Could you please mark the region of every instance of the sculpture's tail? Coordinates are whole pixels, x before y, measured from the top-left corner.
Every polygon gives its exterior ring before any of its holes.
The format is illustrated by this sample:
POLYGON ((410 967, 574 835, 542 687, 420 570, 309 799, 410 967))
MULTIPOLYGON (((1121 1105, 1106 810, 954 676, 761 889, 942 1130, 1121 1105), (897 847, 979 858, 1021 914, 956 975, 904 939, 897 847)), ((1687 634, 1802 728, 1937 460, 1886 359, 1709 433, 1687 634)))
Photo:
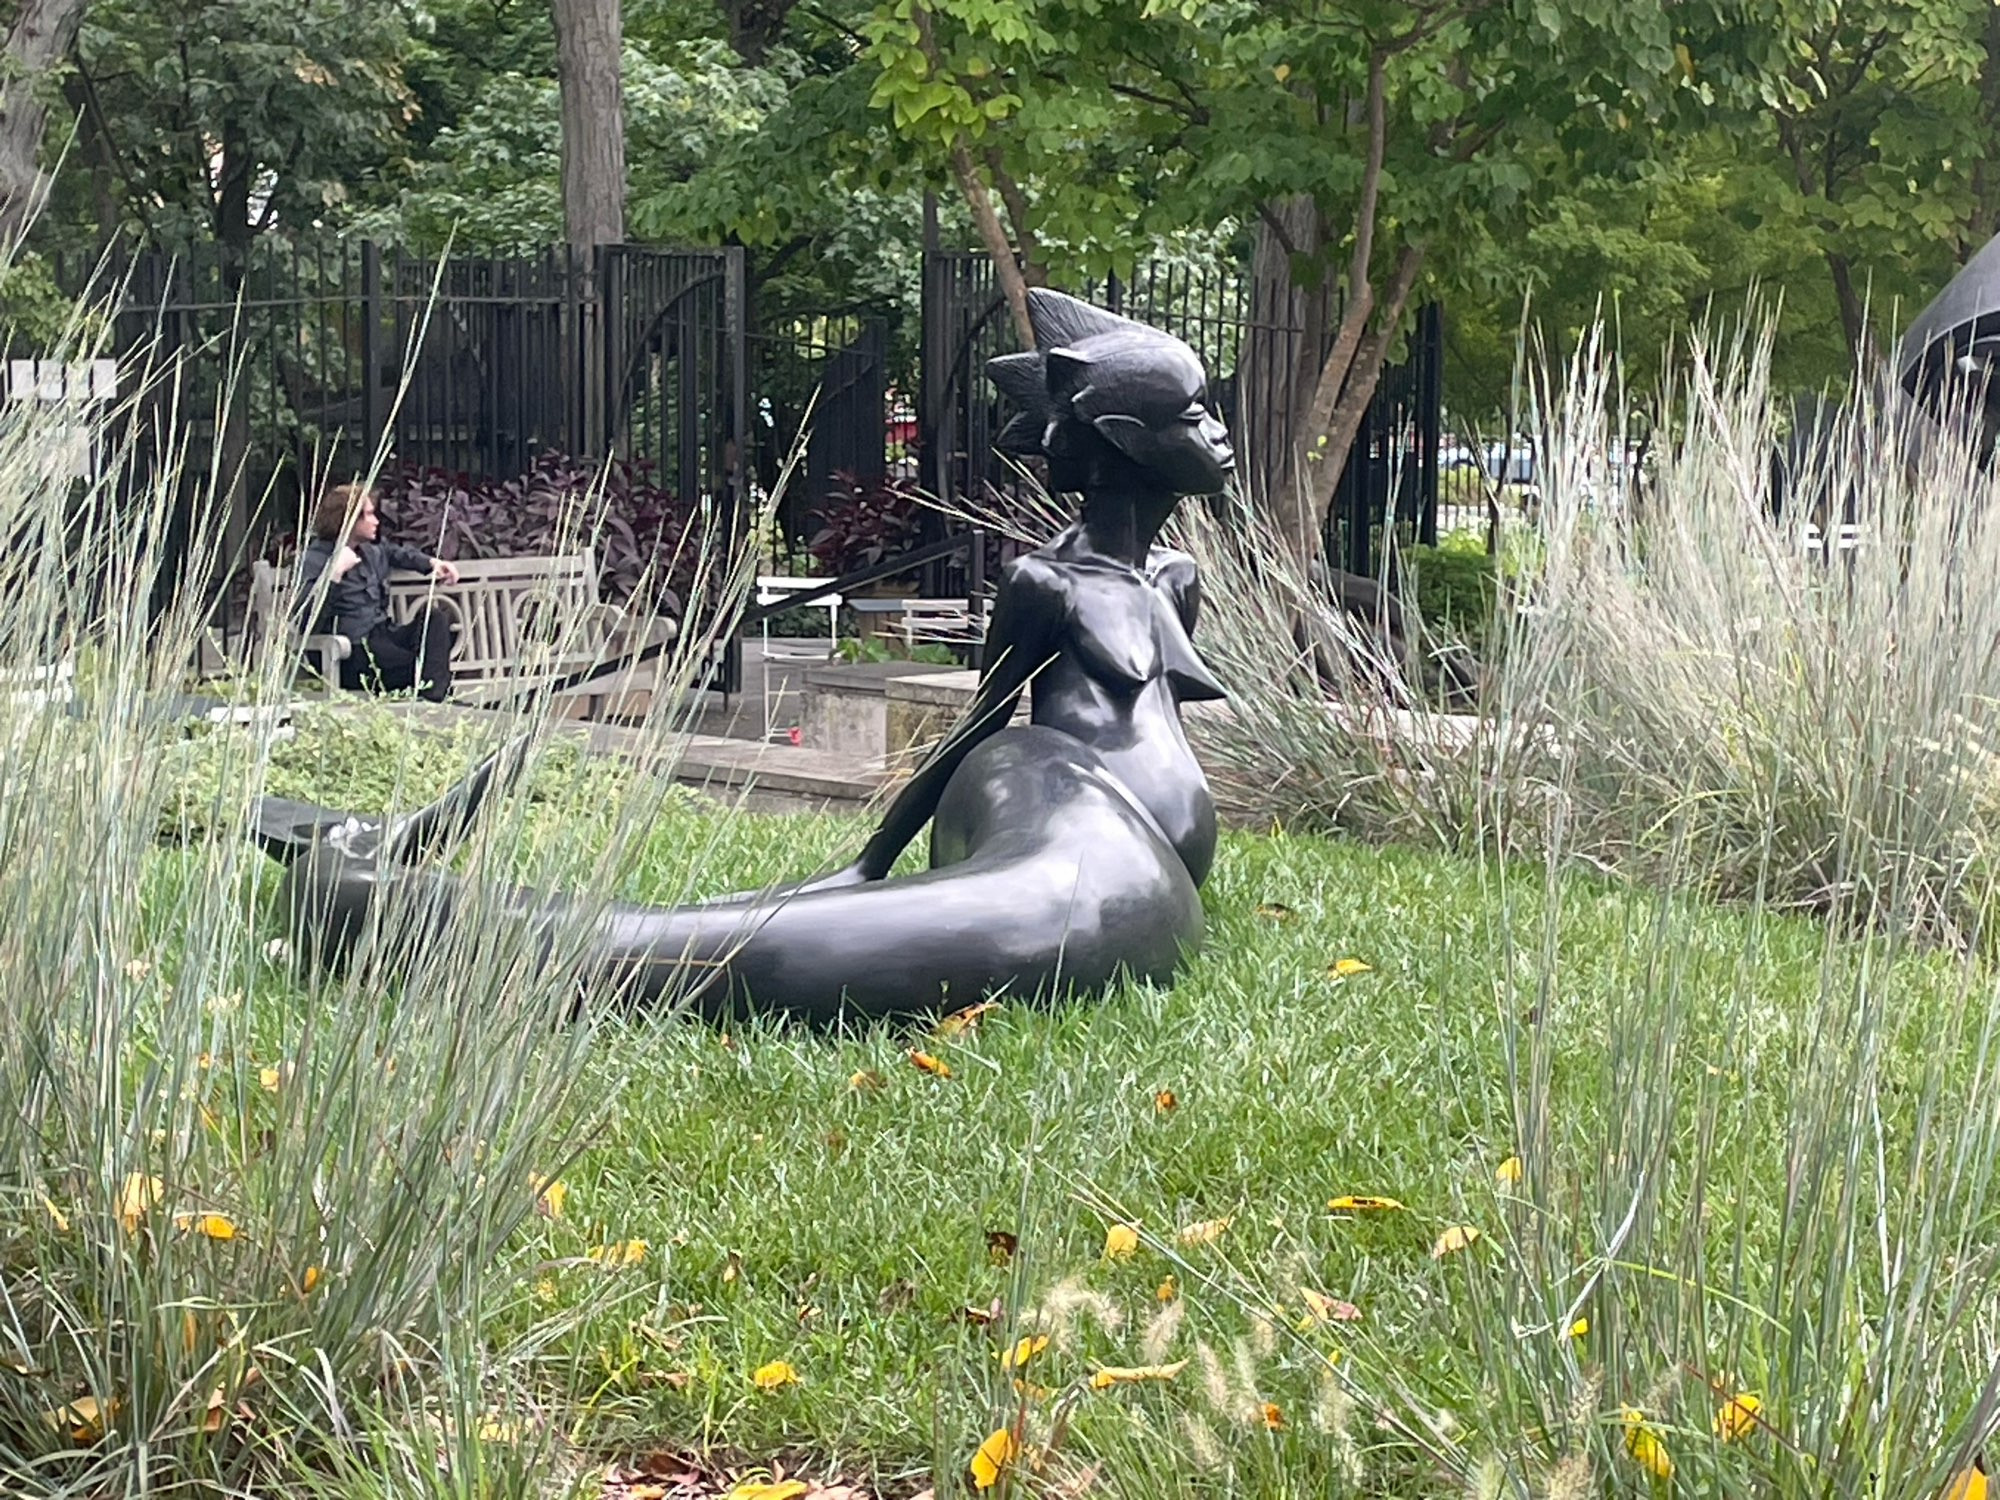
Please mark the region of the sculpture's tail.
POLYGON ((532 736, 521 734, 477 765, 467 776, 432 803, 385 826, 379 842, 391 863, 407 862, 464 835, 490 794, 506 795, 526 768, 532 736))

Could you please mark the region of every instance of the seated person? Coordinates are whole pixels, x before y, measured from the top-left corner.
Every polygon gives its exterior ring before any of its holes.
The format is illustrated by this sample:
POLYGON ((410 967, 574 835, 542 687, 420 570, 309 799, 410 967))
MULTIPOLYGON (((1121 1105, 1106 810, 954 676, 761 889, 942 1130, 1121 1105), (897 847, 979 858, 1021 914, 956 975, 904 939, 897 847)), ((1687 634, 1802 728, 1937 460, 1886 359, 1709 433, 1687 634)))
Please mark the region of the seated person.
POLYGON ((334 631, 353 641, 353 652, 339 664, 341 686, 351 689, 395 690, 415 687, 430 702, 445 702, 450 690, 450 657, 456 632, 446 610, 427 603, 404 625, 390 622, 388 575, 395 568, 424 573, 443 583, 457 582, 455 565, 406 546, 378 541, 379 520, 373 495, 360 483, 329 486, 318 502, 309 527, 313 536, 299 559, 297 596, 304 606, 314 599, 324 574, 328 581, 323 605, 312 632, 334 631))

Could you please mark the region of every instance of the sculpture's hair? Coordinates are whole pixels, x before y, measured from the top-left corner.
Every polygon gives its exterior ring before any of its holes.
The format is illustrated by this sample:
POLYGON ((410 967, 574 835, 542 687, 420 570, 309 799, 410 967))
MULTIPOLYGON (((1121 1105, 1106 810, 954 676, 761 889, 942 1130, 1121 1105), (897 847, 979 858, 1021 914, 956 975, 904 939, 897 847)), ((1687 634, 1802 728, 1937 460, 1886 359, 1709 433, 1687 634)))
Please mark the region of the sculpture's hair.
POLYGON ((1155 329, 1058 292, 1035 287, 1028 292, 1029 314, 1037 345, 1034 350, 989 359, 986 372, 1000 393, 1019 409, 996 438, 996 446, 1003 452, 1030 455, 1046 453, 1046 439, 1052 420, 1069 415, 1065 402, 1059 404, 1049 382, 1052 365, 1060 366, 1065 359, 1075 360, 1069 347, 1097 335, 1124 332, 1164 339, 1155 329))

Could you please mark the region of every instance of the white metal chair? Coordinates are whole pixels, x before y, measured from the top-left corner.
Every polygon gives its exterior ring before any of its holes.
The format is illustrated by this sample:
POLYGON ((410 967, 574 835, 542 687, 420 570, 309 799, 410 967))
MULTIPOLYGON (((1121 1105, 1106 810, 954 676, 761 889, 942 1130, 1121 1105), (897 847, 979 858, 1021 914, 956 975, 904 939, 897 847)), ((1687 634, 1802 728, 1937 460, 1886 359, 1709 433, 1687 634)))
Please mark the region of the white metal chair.
MULTIPOLYGON (((762 681, 763 726, 766 737, 784 737, 789 733, 772 724, 773 704, 784 693, 784 678, 779 678, 774 692, 771 662, 824 662, 832 659, 838 648, 838 612, 844 602, 840 594, 834 593, 810 601, 799 607, 811 609, 827 609, 829 622, 827 643, 822 650, 816 640, 810 645, 791 644, 774 648, 771 644, 769 616, 760 622, 763 658, 762 681)), ((835 579, 814 577, 758 576, 756 602, 759 608, 779 604, 794 595, 830 585, 835 579)))

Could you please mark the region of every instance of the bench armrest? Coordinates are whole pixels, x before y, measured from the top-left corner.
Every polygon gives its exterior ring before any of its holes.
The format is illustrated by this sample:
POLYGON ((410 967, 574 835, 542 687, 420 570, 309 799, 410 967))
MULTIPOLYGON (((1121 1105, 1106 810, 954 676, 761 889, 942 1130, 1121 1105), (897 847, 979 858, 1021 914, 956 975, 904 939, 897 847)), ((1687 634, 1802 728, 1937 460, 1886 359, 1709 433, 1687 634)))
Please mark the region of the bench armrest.
POLYGON ((304 636, 301 640, 299 650, 301 656, 307 659, 315 672, 329 687, 337 685, 338 664, 352 655, 353 643, 346 635, 334 633, 318 633, 304 636))

